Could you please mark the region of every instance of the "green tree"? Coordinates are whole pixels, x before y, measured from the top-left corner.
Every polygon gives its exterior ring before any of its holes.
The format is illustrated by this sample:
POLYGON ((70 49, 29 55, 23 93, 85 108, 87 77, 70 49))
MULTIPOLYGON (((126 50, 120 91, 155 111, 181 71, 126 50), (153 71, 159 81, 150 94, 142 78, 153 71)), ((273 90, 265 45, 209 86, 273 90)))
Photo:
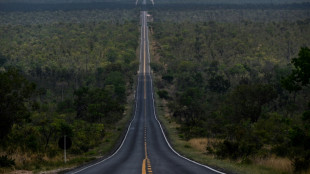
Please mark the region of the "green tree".
POLYGON ((250 119, 251 122, 256 122, 260 116, 262 111, 262 107, 263 105, 268 103, 277 97, 277 95, 275 91, 272 86, 268 85, 258 84, 254 85, 240 85, 238 86, 233 90, 228 98, 227 116, 230 116, 233 122, 237 123, 241 121, 241 120, 245 120, 250 119))
POLYGON ((80 119, 84 119, 87 117, 88 101, 89 103, 88 98, 89 100, 88 93, 89 89, 85 87, 82 87, 74 92, 75 97, 75 101, 76 113, 76 117, 80 119))
POLYGON ((224 79, 223 76, 215 75, 217 76, 212 76, 208 81, 208 87, 211 91, 215 92, 222 93, 226 92, 230 86, 230 84, 229 80, 224 79))
POLYGON ((14 123, 20 123, 24 119, 28 118, 30 114, 29 109, 29 105, 31 101, 31 97, 35 90, 35 85, 27 80, 14 68, 10 68, 5 72, 0 72, 0 130, 1 128, 0 135, 0 139, 4 138, 10 131, 14 123))
MULTIPOLYGON (((310 135, 309 131, 310 127, 310 102, 309 102, 307 110, 303 113, 302 122, 302 126, 296 125, 291 128, 289 132, 289 137, 290 141, 288 145, 291 151, 290 157, 293 163, 296 172, 302 171, 306 171, 310 166, 310 135)), ((310 48, 304 47, 299 50, 298 58, 294 58, 292 61, 294 68, 289 76, 282 80, 282 84, 284 88, 291 92, 293 91, 295 92, 300 90, 304 87, 306 87, 309 85, 310 75, 310 48)))
POLYGON ((306 47, 302 47, 299 52, 298 57, 299 58, 293 58, 291 62, 294 66, 294 69, 293 69, 291 74, 287 77, 282 80, 282 85, 283 83, 284 88, 291 92, 293 91, 297 91, 302 89, 302 86, 308 86, 310 78, 310 49, 306 47))

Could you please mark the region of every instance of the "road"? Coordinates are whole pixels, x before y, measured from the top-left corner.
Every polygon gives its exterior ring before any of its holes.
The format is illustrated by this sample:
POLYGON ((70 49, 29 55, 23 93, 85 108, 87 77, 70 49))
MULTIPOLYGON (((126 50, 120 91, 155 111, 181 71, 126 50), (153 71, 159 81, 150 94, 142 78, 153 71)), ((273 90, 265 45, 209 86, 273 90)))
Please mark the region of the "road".
POLYGON ((147 13, 146 11, 141 11, 141 33, 140 56, 140 63, 138 77, 138 82, 136 94, 136 102, 135 115, 128 128, 128 130, 122 143, 117 151, 111 156, 94 164, 82 167, 69 172, 73 174, 77 173, 82 174, 98 174, 102 173, 111 174, 160 174, 201 174, 222 173, 207 166, 202 165, 181 156, 172 149, 165 136, 162 127, 157 119, 154 104, 154 99, 152 82, 152 78, 150 72, 150 61, 149 48, 148 29, 146 17, 147 13))

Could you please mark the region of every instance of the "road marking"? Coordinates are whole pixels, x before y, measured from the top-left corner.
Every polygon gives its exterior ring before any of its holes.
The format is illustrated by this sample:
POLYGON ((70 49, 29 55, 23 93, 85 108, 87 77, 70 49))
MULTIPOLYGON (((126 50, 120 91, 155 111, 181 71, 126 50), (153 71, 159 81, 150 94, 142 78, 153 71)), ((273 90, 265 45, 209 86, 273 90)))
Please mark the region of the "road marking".
POLYGON ((146 26, 145 22, 146 24, 145 19, 145 11, 143 15, 143 22, 144 20, 143 25, 144 40, 144 76, 146 72, 146 59, 145 61, 146 57, 146 26))
MULTIPOLYGON (((153 108, 154 116, 159 125, 160 128, 166 142, 168 146, 172 151, 173 152, 178 156, 181 158, 182 158, 197 165, 201 166, 217 173, 221 174, 225 174, 225 173, 212 168, 206 165, 201 164, 197 162, 187 158, 181 155, 173 149, 169 142, 170 141, 168 141, 161 124, 159 120, 158 119, 157 115, 155 111, 156 107, 155 109, 154 91, 153 86, 153 82, 151 74, 148 74, 149 78, 150 76, 151 88, 152 98, 153 104, 153 108)), ((150 53, 148 48, 148 57, 150 57, 150 53)), ((149 173, 152 173, 152 171, 149 171, 149 173)), ((150 59, 149 62, 150 64, 150 59)))
POLYGON ((222 174, 226 174, 222 172, 205 165, 201 164, 197 162, 187 158, 181 155, 173 149, 168 141, 164 132, 161 124, 157 117, 157 116, 155 112, 155 105, 153 87, 152 77, 153 76, 149 75, 150 76, 151 86, 152 96, 153 104, 153 108, 154 116, 158 123, 160 127, 161 131, 168 146, 172 151, 173 152, 178 156, 186 160, 195 164, 206 168, 217 173, 222 174))
MULTIPOLYGON (((133 117, 132 120, 131 120, 126 133, 124 139, 123 139, 121 144, 115 152, 110 156, 96 163, 85 167, 77 171, 70 172, 68 173, 75 174, 85 170, 89 168, 97 165, 106 161, 111 158, 117 154, 124 144, 125 140, 126 140, 130 129, 132 129, 131 126, 136 117, 137 113, 137 106, 138 102, 137 101, 139 97, 139 93, 137 92, 136 93, 135 100, 136 103, 135 108, 135 112, 133 117)), ((137 83, 136 91, 137 91, 138 91, 140 82, 140 80, 138 77, 138 85, 137 83)))
MULTIPOLYGON (((207 168, 209 168, 208 169, 221 174, 226 174, 205 165, 201 164, 182 156, 173 149, 168 141, 161 125, 159 121, 155 112, 155 104, 153 88, 152 76, 149 74, 147 75, 150 77, 151 87, 152 96, 153 104, 153 108, 154 116, 158 123, 160 127, 162 133, 167 144, 172 151, 178 156, 197 165, 207 168)), ((135 128, 131 128, 131 126, 136 117, 137 110, 137 106, 138 92, 137 92, 136 93, 136 101, 135 99, 136 104, 135 108, 135 112, 134 116, 129 125, 127 131, 123 140, 121 144, 117 150, 110 156, 109 157, 98 162, 92 165, 87 166, 75 172, 72 172, 73 174, 78 173, 87 169, 94 166, 104 162, 109 159, 116 155, 122 147, 128 135, 130 129, 134 129, 135 128)), ((144 174, 146 174, 146 162, 147 162, 148 166, 147 170, 148 174, 152 174, 153 173, 151 169, 151 163, 149 159, 147 158, 147 154, 146 133, 146 129, 145 132, 145 139, 144 137, 145 143, 145 151, 146 157, 143 161, 142 168, 142 173, 144 174), (145 173, 143 173, 143 169, 145 172, 145 173)), ((137 91, 139 90, 140 76, 138 79, 138 84, 136 90, 137 91)), ((141 55, 142 49, 142 47, 141 46, 140 57, 140 63, 142 59, 141 55)), ((144 69, 145 67, 145 57, 147 56, 144 56, 144 69)), ((142 42, 142 35, 143 35, 141 31, 141 44, 142 42)), ((145 13, 143 13, 144 17, 143 19, 145 20, 145 13)), ((145 78, 145 68, 144 70, 144 80, 145 78)), ((148 56, 150 57, 149 49, 148 52, 148 56)), ((145 24, 144 26, 144 33, 145 31, 145 24)), ((147 45, 144 45, 144 49, 145 47, 147 45)), ((143 26, 140 28, 143 29, 143 26)), ((145 52, 144 50, 144 54, 146 54, 145 52)), ((145 37, 145 32, 144 35, 145 37)), ((145 39, 144 42, 145 44, 145 39)))
POLYGON ((146 170, 145 163, 146 159, 144 159, 142 165, 142 174, 146 174, 146 170))
POLYGON ((146 99, 146 33, 145 18, 145 12, 143 12, 143 25, 144 41, 144 47, 143 51, 144 55, 143 54, 144 58, 143 62, 144 66, 143 68, 144 70, 143 69, 144 75, 144 99, 146 99))
POLYGON ((146 51, 148 51, 148 56, 149 54, 149 50, 146 49, 146 42, 147 36, 146 34, 147 30, 145 18, 146 14, 146 12, 143 12, 143 20, 142 25, 143 25, 144 47, 143 51, 144 53, 144 60, 143 64, 144 80, 144 144, 145 158, 143 159, 142 168, 142 174, 146 174, 146 173, 150 174, 154 173, 152 172, 151 163, 148 157, 147 148, 147 136, 146 115, 147 114, 146 109, 146 103, 147 105, 146 98, 146 60, 147 56, 146 55, 146 51), (146 165, 147 162, 147 167, 146 165))

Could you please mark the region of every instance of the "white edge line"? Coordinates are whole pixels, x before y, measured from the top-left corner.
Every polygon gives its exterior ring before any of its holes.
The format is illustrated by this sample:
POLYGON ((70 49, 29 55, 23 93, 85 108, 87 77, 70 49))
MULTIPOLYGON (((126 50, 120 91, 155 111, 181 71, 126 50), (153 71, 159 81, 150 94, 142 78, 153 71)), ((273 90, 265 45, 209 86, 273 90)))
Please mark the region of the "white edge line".
MULTIPOLYGON (((122 147, 126 139, 128 134, 131 127, 131 125, 134 120, 136 116, 137 108, 137 103, 136 101, 135 112, 134 116, 129 125, 125 136, 121 144, 117 150, 110 156, 107 158, 103 159, 103 160, 98 162, 94 164, 81 169, 82 170, 79 170, 75 172, 74 172, 70 174, 75 174, 85 170, 89 168, 99 164, 106 161, 107 160, 111 158, 118 153, 118 152, 122 147)), ((136 90, 136 97, 135 101, 138 97, 138 93, 136 90)), ((138 84, 137 89, 138 91, 139 81, 139 76, 138 78, 138 84)))
MULTIPOLYGON (((199 163, 195 161, 189 159, 181 155, 174 150, 171 146, 166 137, 162 127, 159 121, 155 112, 154 96, 153 89, 153 82, 152 77, 149 73, 149 75, 151 79, 151 87, 153 103, 153 108, 155 118, 157 121, 161 129, 163 135, 167 144, 172 151, 177 155, 182 158, 193 163, 203 167, 208 168, 208 169, 221 174, 226 174, 210 167, 199 163)), ((136 116, 137 108, 137 100, 136 102, 135 112, 134 116, 129 125, 125 136, 121 144, 117 150, 110 156, 107 158, 92 165, 86 167, 82 169, 72 173, 73 174, 75 174, 85 170, 89 168, 99 164, 111 158, 118 153, 118 152, 122 147, 126 139, 130 129, 132 123, 136 116)), ((138 98, 138 94, 139 80, 139 75, 138 77, 138 83, 136 93, 136 99, 138 98)), ((148 54, 149 60, 150 62, 150 57, 149 50, 148 48, 148 54)), ((141 54, 140 57, 141 59, 141 54)))
POLYGON ((186 160, 198 165, 209 169, 210 170, 211 170, 220 174, 226 174, 210 167, 199 163, 195 161, 189 159, 181 155, 172 148, 166 137, 162 127, 158 119, 157 120, 157 116, 155 112, 154 96, 153 91, 152 78, 150 74, 151 79, 152 95, 153 100, 154 114, 155 118, 157 121, 161 129, 162 133, 164 136, 165 140, 167 144, 174 153, 180 157, 186 160))
MULTIPOLYGON (((162 126, 160 122, 157 118, 157 116, 155 110, 156 110, 154 100, 155 102, 154 97, 153 82, 152 77, 149 73, 149 75, 151 79, 151 87, 153 103, 154 113, 155 118, 157 121, 159 125, 166 142, 169 147, 175 154, 184 159, 198 165, 206 168, 213 171, 218 173, 221 174, 226 174, 222 172, 205 165, 199 163, 195 161, 189 159, 181 155, 173 149, 169 142, 168 141, 164 132, 162 126)), ((150 62, 150 56, 149 49, 148 49, 148 53, 149 60, 150 62)), ((149 48, 149 44, 148 42, 148 47, 149 48)), ((147 37, 148 39, 148 36, 147 37)))
MULTIPOLYGON (((68 173, 73 174, 75 174, 85 170, 89 168, 97 165, 104 162, 109 159, 116 155, 118 152, 122 147, 126 139, 128 134, 131 127, 131 125, 134 120, 136 116, 137 110, 137 105, 138 93, 139 95, 138 91, 140 80, 139 73, 138 75, 138 82, 136 92, 136 96, 135 100, 136 104, 135 108, 135 112, 134 116, 129 125, 125 136, 121 144, 117 150, 110 156, 92 165, 90 165, 77 171, 70 173, 72 172, 68 172, 68 173)), ((140 61, 141 59, 141 53, 140 55, 140 61)), ((142 38, 141 36, 141 40, 142 42, 142 38)), ((141 51, 141 47, 140 45, 140 49, 141 51)), ((140 70, 140 66, 139 64, 139 68, 140 70)))

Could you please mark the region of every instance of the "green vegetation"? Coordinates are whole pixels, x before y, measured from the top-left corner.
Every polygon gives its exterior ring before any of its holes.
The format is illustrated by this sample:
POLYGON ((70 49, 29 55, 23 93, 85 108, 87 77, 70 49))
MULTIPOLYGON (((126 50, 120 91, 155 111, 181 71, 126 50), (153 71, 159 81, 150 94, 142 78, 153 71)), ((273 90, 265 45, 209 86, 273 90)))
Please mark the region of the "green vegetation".
POLYGON ((155 22, 150 24, 154 41, 153 45, 154 59, 152 66, 155 76, 155 86, 158 90, 157 94, 162 99, 168 115, 169 127, 174 124, 179 125, 174 127, 180 139, 172 138, 178 150, 190 157, 209 164, 244 173, 253 171, 246 168, 256 168, 254 173, 262 173, 266 169, 271 173, 277 171, 281 173, 302 172, 309 171, 309 144, 308 105, 310 92, 308 87, 309 79, 309 49, 304 46, 310 46, 310 25, 309 20, 287 21, 278 21, 269 16, 271 22, 262 22, 253 20, 217 22, 211 21, 207 22, 191 21, 192 14, 200 15, 192 11, 186 11, 171 13, 167 17, 168 21, 162 20, 156 20, 158 12, 153 12, 155 22), (190 155, 198 150, 188 150, 189 144, 194 138, 203 138, 210 140, 198 154, 190 155), (279 167, 261 163, 260 159, 267 161, 271 159, 286 162, 289 158, 293 169, 279 167), (228 160, 227 166, 216 163, 217 159, 228 160), (196 156, 206 160, 199 160, 196 156), (294 67, 290 65, 291 59, 294 67), (242 169, 235 166, 239 164, 242 169), (179 18, 178 14, 183 15, 179 18))
POLYGON ((288 21, 293 22, 298 21, 302 22, 310 18, 309 13, 305 10, 297 9, 293 10, 287 9, 279 9, 279 10, 264 8, 263 9, 259 8, 255 9, 242 8, 238 9, 238 8, 227 9, 223 8, 224 9, 216 8, 204 8, 206 9, 188 10, 179 10, 173 9, 169 10, 163 9, 153 9, 152 14, 157 17, 154 20, 157 22, 163 22, 165 21, 181 23, 188 22, 188 23, 203 22, 212 22, 216 21, 219 23, 241 23, 254 21, 264 23, 268 22, 269 23, 273 22, 288 21))
POLYGON ((66 11, 62 10, 48 11, 30 11, 26 13, 24 12, 0 12, 0 26, 6 26, 10 25, 14 26, 19 25, 49 25, 63 23, 67 23, 74 24, 72 23, 82 24, 95 22, 96 23, 102 22, 106 22, 122 24, 126 21, 137 21, 140 13, 136 10, 112 10, 106 9, 108 10, 78 10, 66 11))
MULTIPOLYGON (((56 167, 65 166, 69 167, 101 157, 111 151, 117 143, 127 122, 132 114, 132 106, 135 74, 138 68, 138 62, 136 55, 139 34, 137 20, 126 19, 126 16, 117 20, 104 18, 93 20, 92 14, 105 15, 104 11, 97 13, 90 11, 82 11, 81 16, 86 20, 78 24, 75 18, 76 12, 62 12, 53 18, 53 12, 10 13, 12 22, 1 22, 0 29, 0 107, 1 111, 0 116, 1 129, 0 160, 3 172, 10 170, 11 165, 18 169, 22 169, 38 171, 52 169, 56 167), (73 142, 72 146, 68 151, 68 163, 63 165, 63 152, 58 146, 58 139, 64 135, 71 138, 73 142), (39 13, 46 17, 49 16, 50 21, 46 22, 40 18, 31 24, 31 20, 20 22, 16 20, 21 14, 26 19, 35 15, 39 13), (66 16, 66 18, 59 21, 57 20, 66 16)), ((112 12, 106 11, 108 17, 112 12)), ((116 16, 123 12, 119 11, 116 16)), ((6 18, 1 16, 2 21, 6 18)))
MULTIPOLYGON (((162 5, 151 10, 155 22, 150 24, 154 59, 151 66, 155 74, 155 85, 162 108, 167 115, 161 116, 175 148, 183 154, 200 162, 242 173, 278 173, 309 172, 310 148, 309 57, 310 34, 309 3, 289 5, 282 5, 293 1, 245 1, 250 4, 240 5, 246 0, 230 1, 184 1, 177 5, 168 6, 162 5), (268 3, 263 5, 257 3, 268 3)), ((104 156, 115 147, 127 122, 132 114, 131 104, 135 82, 134 78, 138 68, 138 61, 136 57, 139 37, 138 26, 139 13, 133 2, 125 0, 113 3, 109 0, 101 0, 108 3, 99 3, 84 4, 84 0, 73 3, 66 1, 60 5, 58 0, 27 0, 22 6, 2 0, 0 19, 0 172, 6 172, 14 168, 37 171, 48 170, 58 167, 71 167, 104 156), (68 164, 63 164, 62 150, 58 148, 58 139, 65 135, 72 139, 73 145, 68 151, 68 164)), ((176 3, 171 1, 155 1, 155 3, 176 3)), ((302 0, 293 2, 306 2, 302 0)), ((22 2, 18 0, 10 2, 22 2)))
POLYGON ((305 0, 157 0, 156 3, 163 4, 187 4, 191 3, 196 4, 263 4, 265 3, 270 4, 274 3, 275 4, 296 3, 309 2, 305 0))

